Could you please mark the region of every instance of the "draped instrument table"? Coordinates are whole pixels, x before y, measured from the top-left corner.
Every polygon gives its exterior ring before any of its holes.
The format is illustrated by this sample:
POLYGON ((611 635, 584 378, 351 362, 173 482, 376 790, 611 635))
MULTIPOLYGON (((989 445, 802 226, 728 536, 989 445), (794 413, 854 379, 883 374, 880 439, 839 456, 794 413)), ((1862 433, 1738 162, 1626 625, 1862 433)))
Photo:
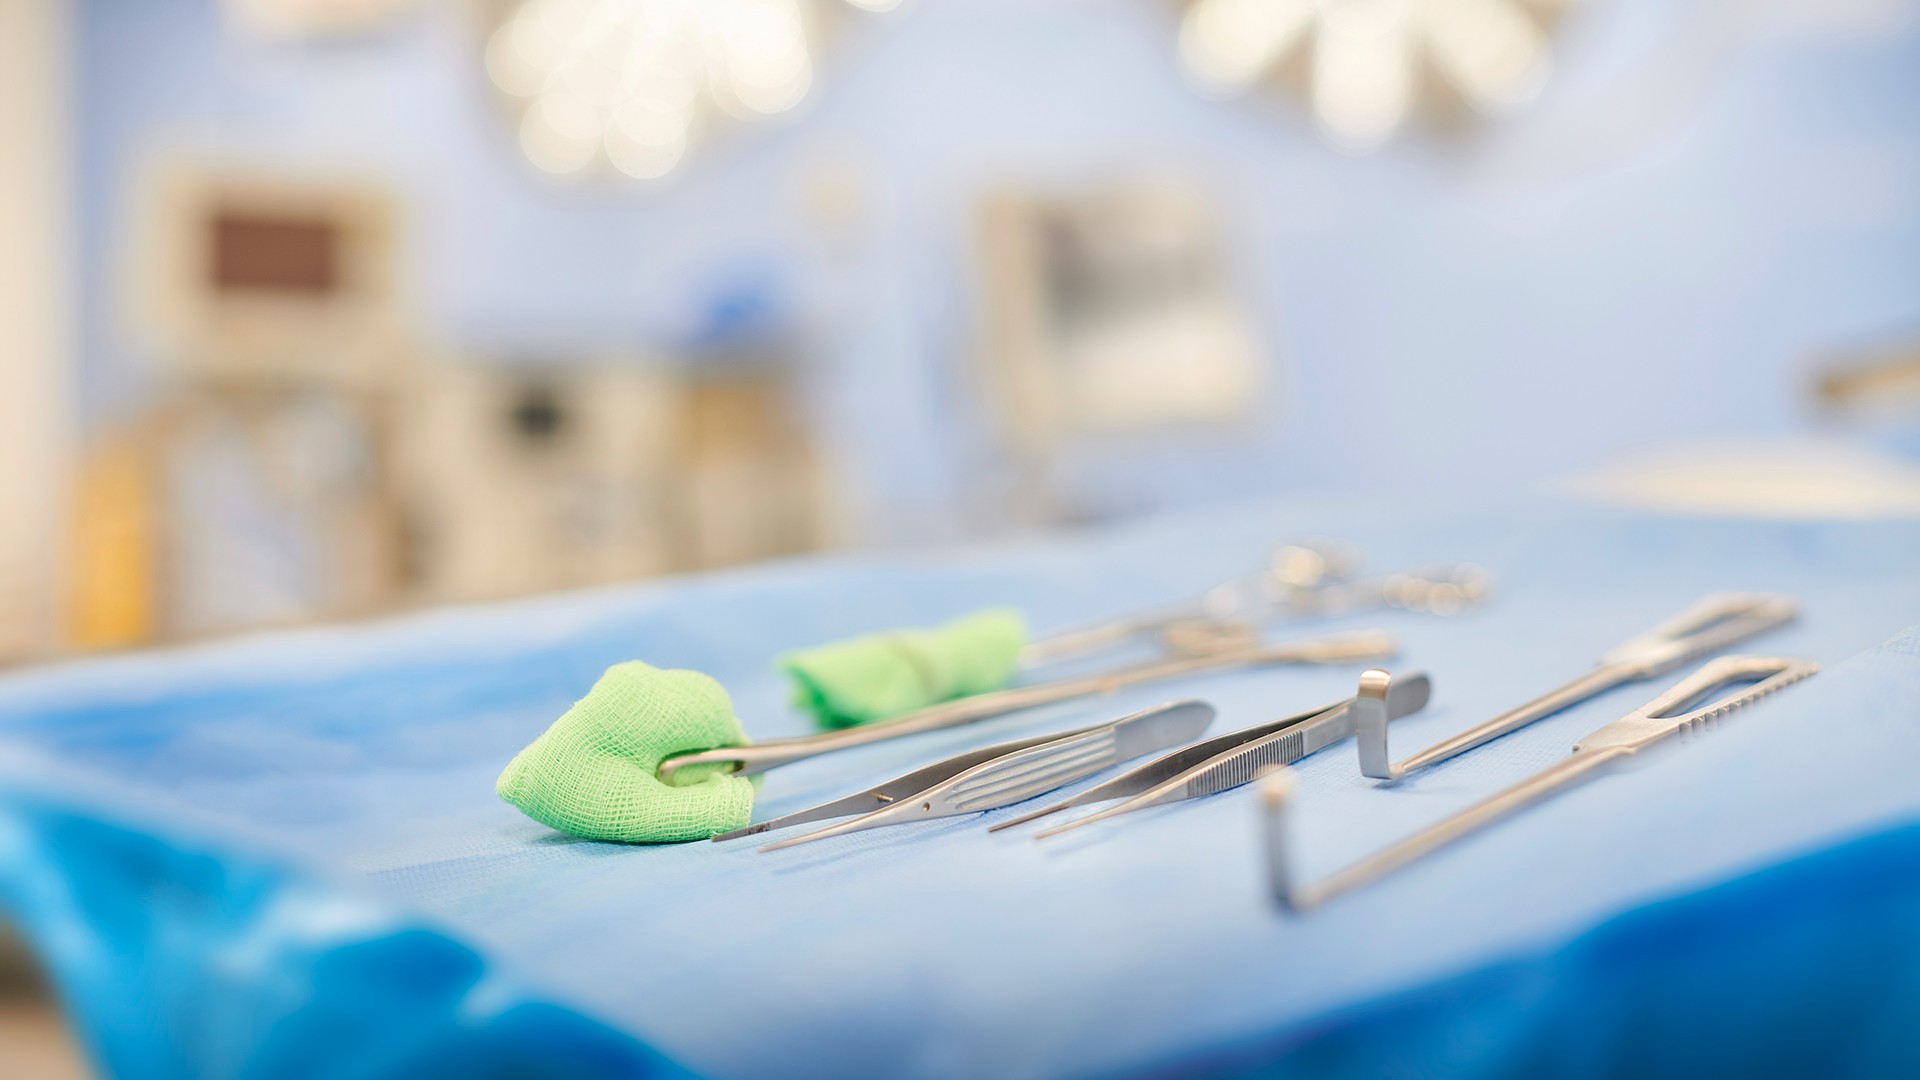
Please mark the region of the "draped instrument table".
MULTIPOLYGON (((27 671, 0 681, 0 915, 19 926, 53 973, 80 1034, 104 1066, 128 1076, 450 1075, 1055 1077, 1167 1073, 1373 1075, 1392 1069, 1462 1076, 1622 1073, 1912 1073, 1920 1059, 1920 662, 1920 523, 1779 523, 1641 515, 1546 500, 1464 508, 1299 500, 965 551, 841 557, 27 671), (627 847, 559 836, 494 798, 494 776, 612 662, 632 658, 716 675, 755 738, 801 732, 770 661, 780 650, 891 626, 930 624, 992 602, 1017 605, 1043 630, 1179 598, 1259 564, 1272 544, 1311 534, 1354 540, 1376 570, 1473 560, 1497 575, 1499 594, 1482 612, 1448 620, 1393 612, 1271 628, 1270 637, 1379 625, 1404 641, 1394 668, 1433 674, 1433 705, 1393 727, 1397 755, 1431 743, 1579 673, 1608 648, 1717 589, 1789 592, 1803 602, 1802 620, 1739 649, 1817 658, 1823 673, 1601 783, 1585 786, 1304 918, 1278 912, 1266 895, 1252 789, 1145 812, 1037 844, 1027 828, 985 832, 1022 808, 866 832, 763 856, 746 843, 627 847)), ((1578 736, 1646 702, 1684 673, 1621 688, 1388 789, 1360 777, 1349 742, 1301 762, 1296 822, 1302 879, 1312 880, 1561 757, 1578 736)), ((1202 676, 841 753, 773 771, 760 791, 757 819, 800 808, 973 745, 1098 721, 1179 696, 1214 701, 1221 732, 1351 694, 1358 668, 1280 668, 1202 676)))

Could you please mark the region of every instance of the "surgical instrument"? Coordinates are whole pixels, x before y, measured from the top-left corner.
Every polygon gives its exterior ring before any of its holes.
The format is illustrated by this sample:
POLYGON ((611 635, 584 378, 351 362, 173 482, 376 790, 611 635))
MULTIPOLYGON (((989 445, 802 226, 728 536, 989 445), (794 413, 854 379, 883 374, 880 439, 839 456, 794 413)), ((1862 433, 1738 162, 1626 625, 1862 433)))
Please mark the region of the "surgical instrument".
MULTIPOLYGON (((1290 764, 1353 733, 1353 719, 1350 699, 1198 742, 1136 768, 1060 802, 990 827, 994 832, 1072 807, 1120 799, 1127 801, 1034 834, 1039 839, 1134 810, 1210 795, 1245 784, 1276 766, 1290 764)), ((1388 713, 1395 719, 1423 709, 1430 698, 1430 679, 1421 672, 1394 679, 1386 696, 1388 713)))
POLYGON ((1390 607, 1437 615, 1455 615, 1483 601, 1492 589, 1491 574, 1472 564, 1444 566, 1348 581, 1361 559, 1354 547, 1331 540, 1278 547, 1268 569, 1219 583, 1194 601, 1156 608, 1089 626, 1046 635, 1029 643, 1021 654, 1021 667, 1034 667, 1142 637, 1157 636, 1175 652, 1184 651, 1196 624, 1202 631, 1215 624, 1249 623, 1283 614, 1288 617, 1328 617, 1390 607))
POLYGON ((1105 724, 1004 743, 960 754, 836 801, 714 837, 716 842, 819 819, 861 814, 854 819, 761 847, 766 851, 869 828, 986 811, 1029 799, 1124 761, 1192 739, 1204 731, 1216 715, 1213 706, 1203 701, 1186 701, 1144 710, 1105 724))
POLYGON ((1624 683, 1654 678, 1796 618, 1798 608, 1791 597, 1765 594, 1722 593, 1710 595, 1663 623, 1609 651, 1594 668, 1566 684, 1397 763, 1389 763, 1388 738, 1384 722, 1375 725, 1364 718, 1356 725, 1355 736, 1361 772, 1369 778, 1396 781, 1411 773, 1449 759, 1624 683))
MULTIPOLYGON (((1818 672, 1819 665, 1809 660, 1731 655, 1710 662, 1642 708, 1589 734, 1573 748, 1572 756, 1495 795, 1310 887, 1294 884, 1287 844, 1287 812, 1292 790, 1291 776, 1282 768, 1261 787, 1268 865, 1273 896, 1287 908, 1300 912, 1382 876, 1490 824, 1598 774, 1603 769, 1673 735, 1710 724, 1737 709, 1818 672), (1725 698, 1682 711, 1735 683, 1752 684, 1725 698)), ((1387 672, 1366 672, 1353 708, 1363 723, 1382 723, 1389 712, 1387 672)))
POLYGON ((833 751, 920 732, 942 729, 997 717, 1016 711, 1200 671, 1283 663, 1337 664, 1365 661, 1392 655, 1396 646, 1392 636, 1379 631, 1355 631, 1323 635, 1271 646, 1252 642, 1189 655, 1168 657, 1113 671, 976 695, 941 704, 891 720, 822 733, 684 753, 669 757, 660 764, 659 775, 666 780, 677 770, 696 763, 732 762, 738 774, 753 775, 784 764, 833 751))

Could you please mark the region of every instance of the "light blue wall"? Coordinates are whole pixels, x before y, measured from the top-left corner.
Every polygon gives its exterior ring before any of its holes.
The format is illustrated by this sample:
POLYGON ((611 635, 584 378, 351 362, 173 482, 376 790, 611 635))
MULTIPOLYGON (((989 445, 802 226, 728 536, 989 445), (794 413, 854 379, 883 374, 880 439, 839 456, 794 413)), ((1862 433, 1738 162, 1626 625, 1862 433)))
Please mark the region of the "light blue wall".
POLYGON ((1920 327, 1920 4, 1887 0, 1588 0, 1569 16, 1557 79, 1528 114, 1451 140, 1417 136, 1363 158, 1324 149, 1291 102, 1272 97, 1220 105, 1192 94, 1171 62, 1172 4, 1163 0, 913 0, 901 15, 850 18, 807 114, 787 126, 736 131, 705 149, 670 187, 552 183, 521 162, 477 63, 482 30, 467 5, 442 1, 375 40, 315 48, 250 44, 223 27, 211 0, 84 0, 80 41, 86 368, 83 404, 96 422, 137 404, 150 386, 149 361, 124 325, 124 241, 143 170, 165 158, 375 175, 397 186, 411 211, 408 285, 426 333, 458 350, 492 354, 693 339, 712 332, 715 311, 747 301, 805 340, 822 435, 846 470, 858 537, 876 542, 954 536, 995 518, 1005 478, 974 376, 973 206, 980 191, 1012 181, 1068 185, 1137 174, 1182 177, 1214 191, 1230 223, 1232 255, 1273 356, 1270 389, 1247 431, 1163 436, 1126 448, 1089 448, 1061 464, 1060 479, 1096 515, 1298 487, 1512 485, 1563 472, 1652 441, 1789 432, 1804 425, 1802 374, 1813 353, 1920 327), (821 241, 801 206, 801 176, 836 153, 861 161, 869 182, 865 242, 847 252, 821 241))

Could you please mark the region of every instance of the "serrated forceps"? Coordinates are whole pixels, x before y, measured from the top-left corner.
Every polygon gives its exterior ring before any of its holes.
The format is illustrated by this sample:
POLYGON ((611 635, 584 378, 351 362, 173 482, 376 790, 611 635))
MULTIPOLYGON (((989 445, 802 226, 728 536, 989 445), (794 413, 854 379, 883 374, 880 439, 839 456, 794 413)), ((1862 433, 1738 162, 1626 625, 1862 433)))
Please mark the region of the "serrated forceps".
POLYGON ((916 733, 953 727, 1074 698, 1105 693, 1141 683, 1203 671, 1286 663, 1338 664, 1369 661, 1391 656, 1396 648, 1393 637, 1377 630, 1333 633, 1270 646, 1254 643, 1186 656, 1169 657, 1104 673, 979 694, 926 708, 898 718, 830 732, 678 754, 665 759, 658 770, 663 779, 689 764, 720 762, 735 764, 735 773, 749 775, 831 751, 916 733))
MULTIPOLYGON (((1289 910, 1304 911, 1348 891, 1374 881, 1477 830, 1595 776, 1609 766, 1667 738, 1713 722, 1742 707, 1816 673, 1820 666, 1811 660, 1731 655, 1710 662, 1644 707, 1589 734, 1575 746, 1571 757, 1425 830, 1306 888, 1294 883, 1287 843, 1287 808, 1291 800, 1292 778, 1285 769, 1273 775, 1261 787, 1269 875, 1274 898, 1289 910), (1680 712, 1733 684, 1759 680, 1730 696, 1680 712)), ((1356 700, 1354 711, 1377 719, 1387 711, 1383 682, 1378 677, 1356 700)), ((1385 672, 1368 672, 1383 679, 1385 672)))
POLYGON ((1766 594, 1723 593, 1710 595, 1670 619, 1609 651, 1594 668, 1567 684, 1396 763, 1390 763, 1386 725, 1361 721, 1355 732, 1360 769, 1366 777, 1392 781, 1461 754, 1622 684, 1654 678, 1796 618, 1798 607, 1791 597, 1766 594))
MULTIPOLYGON (((1073 807, 1124 799, 1117 805, 1035 833, 1036 840, 1135 810, 1210 795, 1246 784, 1275 767, 1291 764, 1349 735, 1354 730, 1351 698, 1294 715, 1211 738, 1178 750, 1054 804, 991 827, 988 831, 997 831, 1073 807)), ((1393 719, 1424 709, 1431 695, 1430 679, 1422 672, 1394 678, 1385 693, 1386 712, 1393 719)))
POLYGON ((1206 729, 1216 714, 1212 704, 1195 700, 1159 706, 1105 724, 1004 743, 957 755, 839 800, 713 837, 719 842, 813 820, 859 814, 855 819, 761 847, 766 851, 865 829, 995 809, 1038 796, 1123 761, 1193 739, 1206 729))

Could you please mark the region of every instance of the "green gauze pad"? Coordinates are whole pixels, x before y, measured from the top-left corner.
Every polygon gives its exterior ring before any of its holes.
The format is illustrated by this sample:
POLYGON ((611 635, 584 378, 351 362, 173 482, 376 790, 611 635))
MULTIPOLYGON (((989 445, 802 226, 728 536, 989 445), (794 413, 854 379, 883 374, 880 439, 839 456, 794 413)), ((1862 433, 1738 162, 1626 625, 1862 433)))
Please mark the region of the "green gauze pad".
POLYGON ((911 630, 876 634, 784 654, 776 663, 795 683, 794 705, 812 714, 822 728, 843 728, 893 717, 943 701, 1002 688, 1011 680, 1027 637, 1024 619, 1013 609, 997 608, 980 611, 931 630, 911 630))
POLYGON ((670 784, 656 773, 662 759, 674 753, 747 743, 726 691, 711 677, 689 670, 661 670, 636 660, 611 666, 590 691, 508 764, 497 781, 497 794, 533 819, 561 831, 586 838, 634 843, 698 841, 748 824, 755 793, 753 781, 729 774, 724 764, 691 766, 676 772, 670 784))

